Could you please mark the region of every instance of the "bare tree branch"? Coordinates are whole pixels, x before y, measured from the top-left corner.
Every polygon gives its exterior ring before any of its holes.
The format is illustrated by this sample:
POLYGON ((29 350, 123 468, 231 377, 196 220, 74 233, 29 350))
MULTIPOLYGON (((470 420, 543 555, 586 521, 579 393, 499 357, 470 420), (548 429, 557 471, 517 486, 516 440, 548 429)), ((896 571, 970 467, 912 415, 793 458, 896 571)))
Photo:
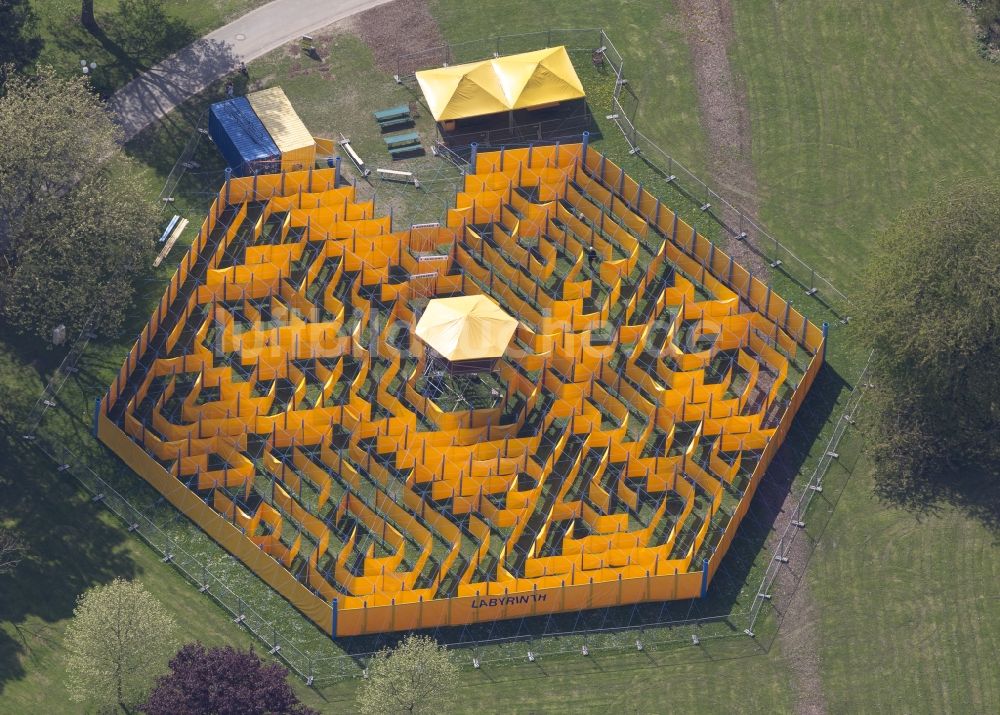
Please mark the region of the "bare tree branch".
POLYGON ((27 546, 19 536, 14 532, 8 529, 0 529, 0 575, 9 573, 14 571, 22 560, 27 550, 27 546))

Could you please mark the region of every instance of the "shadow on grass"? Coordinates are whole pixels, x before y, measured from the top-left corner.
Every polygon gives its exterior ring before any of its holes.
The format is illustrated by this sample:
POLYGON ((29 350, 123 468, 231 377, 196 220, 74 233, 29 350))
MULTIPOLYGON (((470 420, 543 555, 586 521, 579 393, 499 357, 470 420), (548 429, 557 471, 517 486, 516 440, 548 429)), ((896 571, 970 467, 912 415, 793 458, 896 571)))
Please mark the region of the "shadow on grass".
POLYGON ((0 487, 4 495, 0 503, 0 521, 10 522, 29 547, 28 555, 13 574, 0 577, 0 623, 10 624, 19 637, 14 637, 5 630, 0 630, 0 694, 8 681, 22 678, 27 674, 21 661, 30 655, 32 641, 39 633, 27 633, 26 620, 37 619, 48 625, 72 616, 77 596, 93 585, 106 582, 117 576, 130 578, 136 575, 132 559, 120 549, 125 541, 125 533, 97 518, 96 509, 72 484, 58 476, 51 462, 38 450, 20 438, 18 426, 0 418, 0 487))
POLYGON ((80 24, 77 16, 60 18, 57 24, 49 28, 53 43, 60 53, 75 63, 79 60, 93 61, 98 65, 91 74, 92 85, 104 97, 110 96, 114 91, 167 56, 197 39, 193 28, 185 22, 166 14, 160 0, 122 0, 115 12, 100 14, 96 27, 90 29, 80 24))
POLYGON ((1000 544, 1000 464, 988 465, 960 462, 956 464, 942 465, 937 469, 927 469, 921 474, 906 475, 899 471, 887 476, 875 476, 875 494, 883 504, 903 509, 919 517, 933 516, 955 509, 978 521, 989 530, 995 542, 1000 544))

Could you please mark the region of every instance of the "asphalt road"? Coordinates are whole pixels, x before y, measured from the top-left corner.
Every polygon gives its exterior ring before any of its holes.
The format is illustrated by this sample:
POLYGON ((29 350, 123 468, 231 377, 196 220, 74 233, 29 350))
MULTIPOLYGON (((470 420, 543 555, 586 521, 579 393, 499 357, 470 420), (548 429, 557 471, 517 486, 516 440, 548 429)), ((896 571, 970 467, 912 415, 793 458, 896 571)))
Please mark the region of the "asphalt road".
POLYGON ((390 0, 275 0, 214 31, 167 58, 123 87, 110 99, 109 104, 124 132, 126 141, 131 139, 145 128, 206 87, 236 70, 241 62, 248 62, 290 41, 357 13, 384 3, 390 0))

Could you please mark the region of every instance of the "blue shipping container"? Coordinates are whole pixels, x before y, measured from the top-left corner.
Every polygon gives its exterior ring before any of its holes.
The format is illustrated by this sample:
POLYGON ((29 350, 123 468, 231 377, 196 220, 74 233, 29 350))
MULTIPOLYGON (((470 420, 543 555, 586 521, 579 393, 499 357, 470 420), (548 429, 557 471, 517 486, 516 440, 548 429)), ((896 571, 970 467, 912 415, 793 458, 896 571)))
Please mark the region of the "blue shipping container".
POLYGON ((271 137, 245 97, 238 97, 213 104, 209 113, 209 134, 235 175, 242 176, 258 173, 271 173, 280 171, 281 154, 271 137))

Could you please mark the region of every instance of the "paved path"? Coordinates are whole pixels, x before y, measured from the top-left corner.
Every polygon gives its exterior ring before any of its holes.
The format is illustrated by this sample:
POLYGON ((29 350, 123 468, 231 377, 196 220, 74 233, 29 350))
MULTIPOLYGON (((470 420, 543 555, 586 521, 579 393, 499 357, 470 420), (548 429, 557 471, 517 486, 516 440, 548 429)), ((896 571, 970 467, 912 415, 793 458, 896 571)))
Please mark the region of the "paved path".
POLYGON ((248 62, 294 39, 362 11, 384 3, 389 0, 275 0, 214 31, 167 58, 117 91, 109 103, 128 140, 206 87, 236 70, 240 62, 248 62))

